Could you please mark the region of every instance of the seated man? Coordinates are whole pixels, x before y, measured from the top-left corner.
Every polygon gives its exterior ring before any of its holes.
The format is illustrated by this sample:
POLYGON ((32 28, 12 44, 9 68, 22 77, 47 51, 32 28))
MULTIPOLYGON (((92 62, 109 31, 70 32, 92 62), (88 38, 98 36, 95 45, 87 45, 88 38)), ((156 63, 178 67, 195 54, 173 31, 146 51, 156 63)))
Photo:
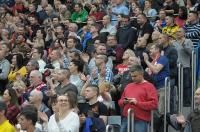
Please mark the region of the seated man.
POLYGON ((72 22, 85 22, 87 18, 88 14, 88 13, 83 7, 81 3, 76 3, 74 7, 75 12, 72 13, 71 18, 72 22))
POLYGON ((196 90, 194 98, 196 107, 193 112, 191 112, 188 116, 186 121, 183 115, 176 116, 178 115, 169 115, 168 113, 167 120, 175 129, 180 130, 178 129, 183 129, 184 131, 185 132, 189 130, 193 132, 199 132, 200 130, 199 124, 200 120, 200 87, 196 90))
MULTIPOLYGON (((83 129, 84 129, 87 122, 88 122, 87 117, 93 117, 92 119, 98 120, 98 118, 102 119, 98 121, 101 123, 98 125, 103 124, 103 126, 105 122, 106 125, 107 119, 107 115, 108 111, 106 105, 105 105, 101 102, 98 101, 97 98, 99 94, 99 89, 97 85, 90 85, 86 87, 85 86, 84 93, 85 99, 88 100, 88 103, 80 104, 77 106, 79 107, 80 121, 82 125, 83 129)), ((105 130, 105 126, 102 127, 104 127, 104 131, 105 130)))
POLYGON ((47 86, 43 81, 42 73, 38 70, 35 70, 31 71, 29 78, 30 80, 30 85, 26 91, 23 95, 24 99, 29 101, 29 99, 31 91, 36 90, 41 91, 43 95, 43 103, 47 105, 48 103, 48 97, 46 95, 47 90, 48 92, 48 88, 47 86))

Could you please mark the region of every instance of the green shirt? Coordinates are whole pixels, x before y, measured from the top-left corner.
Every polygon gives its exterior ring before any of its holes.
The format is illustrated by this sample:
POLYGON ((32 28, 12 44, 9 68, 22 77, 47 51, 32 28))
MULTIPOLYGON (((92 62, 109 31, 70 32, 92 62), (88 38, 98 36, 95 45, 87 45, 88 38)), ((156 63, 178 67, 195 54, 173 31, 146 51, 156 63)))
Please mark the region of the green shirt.
POLYGON ((71 18, 72 22, 85 22, 87 18, 88 14, 89 13, 85 10, 82 10, 82 12, 80 14, 76 12, 73 12, 72 16, 71 14, 71 18))

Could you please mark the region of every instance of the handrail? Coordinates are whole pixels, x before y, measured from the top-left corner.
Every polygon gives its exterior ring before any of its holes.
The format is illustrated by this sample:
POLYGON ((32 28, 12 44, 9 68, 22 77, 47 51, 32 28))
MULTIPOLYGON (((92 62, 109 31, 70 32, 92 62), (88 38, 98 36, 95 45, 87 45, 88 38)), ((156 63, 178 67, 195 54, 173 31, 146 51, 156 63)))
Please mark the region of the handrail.
POLYGON ((106 132, 109 132, 110 128, 112 131, 113 132, 113 126, 111 125, 107 125, 106 128, 106 132))
POLYGON ((179 114, 182 114, 183 112, 183 66, 180 62, 178 65, 178 106, 179 114))
POLYGON ((154 132, 154 128, 152 127, 154 127, 153 123, 154 125, 154 117, 153 119, 154 115, 154 111, 152 109, 151 114, 151 126, 150 131, 153 132, 154 132))
POLYGON ((167 128, 166 130, 167 126, 167 119, 166 117, 167 115, 166 116, 167 112, 170 112, 170 95, 171 97, 170 92, 170 79, 171 78, 167 77, 165 79, 165 89, 164 87, 165 92, 165 96, 164 111, 164 132, 166 132, 167 128))
POLYGON ((194 93, 196 89, 196 53, 194 49, 193 48, 192 55, 192 59, 191 66, 192 64, 191 68, 192 66, 192 108, 191 106, 192 112, 195 108, 194 97, 194 93))
POLYGON ((134 132, 134 114, 133 109, 129 108, 128 111, 128 122, 127 129, 128 131, 126 132, 134 132))

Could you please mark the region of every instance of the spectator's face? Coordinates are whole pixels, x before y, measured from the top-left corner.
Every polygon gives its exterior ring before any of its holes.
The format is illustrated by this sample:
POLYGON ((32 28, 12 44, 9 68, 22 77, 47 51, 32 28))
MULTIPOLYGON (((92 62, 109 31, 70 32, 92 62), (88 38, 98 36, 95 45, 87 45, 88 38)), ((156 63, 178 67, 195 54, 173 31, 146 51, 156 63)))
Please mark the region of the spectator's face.
POLYGON ((8 90, 5 90, 3 96, 3 101, 6 102, 10 101, 11 99, 10 95, 9 94, 8 90))
POLYGON ((77 12, 80 12, 81 8, 80 9, 79 5, 75 5, 74 9, 76 13, 77 12))
POLYGON ((56 11, 57 10, 59 9, 59 5, 61 5, 61 2, 56 0, 54 3, 56 11))
POLYGON ((34 72, 33 74, 33 70, 30 74, 30 76, 29 81, 30 79, 30 84, 34 86, 38 84, 38 82, 42 81, 41 80, 37 75, 36 76, 34 72))
POLYGON ((107 50, 105 46, 99 45, 96 50, 97 54, 106 54, 107 50))
POLYGON ((145 8, 151 8, 151 3, 149 1, 145 1, 145 8))
POLYGON ((20 34, 17 38, 16 42, 18 43, 22 43, 24 41, 24 37, 21 35, 20 34))
POLYGON ((69 69, 71 73, 73 73, 77 71, 77 66, 73 64, 75 63, 71 62, 70 63, 68 69, 69 69))
POLYGON ((159 45, 161 45, 165 44, 167 40, 166 40, 165 36, 161 34, 159 37, 159 45))
POLYGON ((166 15, 165 11, 160 11, 159 14, 159 18, 161 19, 165 19, 166 15))
POLYGON ((136 63, 137 59, 136 57, 132 57, 132 56, 128 58, 128 66, 129 68, 137 64, 137 61, 136 63))
POLYGON ((103 23, 102 21, 103 25, 105 25, 109 24, 109 18, 106 16, 103 17, 103 23))
POLYGON ((185 36, 185 33, 183 28, 179 28, 176 33, 177 38, 181 38, 185 36))
POLYGON ((166 24, 167 26, 171 26, 172 23, 173 25, 173 19, 171 17, 167 16, 168 17, 165 17, 166 24))
POLYGON ((97 92, 92 88, 91 87, 87 87, 85 90, 85 98, 88 100, 92 99, 93 97, 97 96, 97 92))
POLYGON ((37 38, 43 38, 43 35, 41 30, 37 30, 36 34, 37 38))
POLYGON ((30 17, 29 20, 31 24, 32 25, 36 24, 36 19, 34 17, 30 17))
POLYGON ((52 51, 50 55, 50 60, 53 61, 57 60, 58 57, 57 56, 56 51, 52 51))
POLYGON ((104 60, 103 59, 101 56, 102 55, 97 55, 95 58, 95 62, 96 66, 98 66, 102 64, 104 60))
POLYGON ((53 18, 53 25, 55 25, 59 24, 59 19, 57 18, 53 18))
POLYGON ((140 47, 146 47, 146 40, 143 38, 138 38, 137 43, 139 48, 140 47))
POLYGON ((33 104, 37 101, 37 97, 35 93, 34 92, 33 90, 30 94, 29 98, 29 102, 32 104, 33 104))
POLYGON ((150 49, 150 53, 149 54, 152 59, 158 52, 158 51, 155 46, 152 46, 150 49))
POLYGON ((195 98, 195 104, 198 106, 200 106, 200 88, 198 88, 195 93, 194 100, 195 98))
POLYGON ((137 18, 137 23, 140 25, 144 24, 144 19, 142 15, 139 15, 137 18))
POLYGON ((91 26, 90 31, 92 33, 96 33, 97 31, 96 27, 95 26, 91 26))
POLYGON ((22 27, 18 27, 17 33, 21 35, 23 35, 25 30, 26 29, 22 27))
POLYGON ((139 72, 135 71, 137 72, 132 72, 131 75, 133 82, 137 83, 141 83, 141 82, 143 78, 143 74, 139 72))
POLYGON ((32 4, 30 4, 29 7, 29 11, 31 12, 35 11, 35 6, 32 4))
POLYGON ((59 95, 57 102, 58 100, 58 104, 59 110, 62 109, 70 109, 70 105, 68 99, 68 97, 64 95, 60 96, 59 95))
POLYGON ((130 55, 128 54, 130 53, 126 50, 123 54, 122 59, 124 60, 128 59, 130 55))
POLYGON ((19 123, 21 126, 22 131, 23 130, 27 130, 29 125, 30 125, 30 120, 27 120, 24 115, 20 115, 19 119, 19 123))
POLYGON ((49 15, 50 15, 52 11, 51 7, 47 6, 45 9, 46 14, 49 15))
POLYGON ((153 41, 157 41, 159 39, 160 33, 161 32, 155 31, 152 33, 152 39, 153 41))
POLYGON ((189 24, 190 23, 191 24, 197 21, 197 19, 195 15, 193 13, 189 13, 188 16, 187 20, 189 24))
POLYGON ((57 26, 59 27, 56 27, 56 33, 61 34, 63 34, 63 30, 61 26, 57 26))
POLYGON ((55 79, 60 82, 61 82, 66 79, 66 76, 61 72, 63 71, 59 70, 57 71, 56 72, 55 76, 56 78, 55 79))
POLYGON ((122 24, 123 25, 125 26, 129 24, 129 19, 127 18, 122 18, 122 22, 121 20, 122 24))
POLYGON ((90 26, 95 23, 94 22, 92 19, 92 18, 88 18, 87 23, 88 26, 90 26))
POLYGON ((117 44, 117 39, 116 41, 115 37, 108 37, 107 40, 107 45, 111 47, 114 46, 118 45, 117 44))
POLYGON ((12 58, 12 63, 15 67, 17 63, 17 56, 15 54, 12 58))
POLYGON ((134 10, 135 16, 137 16, 141 13, 143 12, 138 8, 134 8, 136 9, 134 10))
POLYGON ((69 48, 70 49, 75 47, 75 44, 73 39, 68 39, 67 42, 67 48, 69 48))

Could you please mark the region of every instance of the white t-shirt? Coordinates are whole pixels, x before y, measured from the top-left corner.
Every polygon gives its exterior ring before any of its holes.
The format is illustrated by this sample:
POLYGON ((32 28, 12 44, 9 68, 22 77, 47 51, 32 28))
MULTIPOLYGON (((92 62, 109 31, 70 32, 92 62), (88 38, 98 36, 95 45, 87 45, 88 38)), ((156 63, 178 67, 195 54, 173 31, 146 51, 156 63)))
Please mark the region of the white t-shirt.
POLYGON ((78 117, 77 113, 74 112, 70 112, 63 120, 61 120, 57 123, 55 119, 55 114, 52 115, 49 120, 48 125, 48 132, 79 132, 79 125, 80 127, 79 116, 78 117))

